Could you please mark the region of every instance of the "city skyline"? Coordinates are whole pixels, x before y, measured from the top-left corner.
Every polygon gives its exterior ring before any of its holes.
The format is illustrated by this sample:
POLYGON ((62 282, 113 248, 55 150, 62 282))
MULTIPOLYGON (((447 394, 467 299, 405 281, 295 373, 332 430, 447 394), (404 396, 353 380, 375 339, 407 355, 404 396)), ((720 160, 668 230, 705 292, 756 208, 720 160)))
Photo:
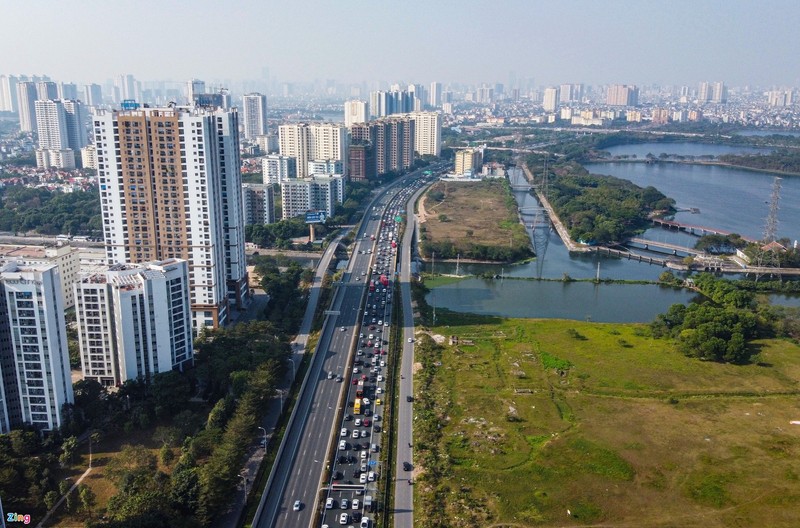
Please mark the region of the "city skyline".
POLYGON ((499 4, 482 0, 429 3, 414 0, 403 4, 403 9, 360 1, 334 2, 311 0, 298 4, 265 4, 247 0, 222 5, 205 0, 170 8, 152 0, 128 4, 89 0, 78 2, 12 3, 5 6, 0 26, 0 45, 18 52, 4 56, 3 73, 48 75, 61 81, 98 82, 129 72, 141 80, 234 79, 263 79, 296 82, 330 79, 345 83, 386 81, 487 83, 532 80, 538 85, 580 82, 591 84, 693 84, 705 80, 722 80, 729 85, 788 86, 799 84, 800 59, 790 53, 800 42, 792 23, 800 14, 800 4, 786 0, 753 3, 709 0, 662 3, 573 1, 552 3, 511 0, 499 4), (32 39, 26 20, 36 21, 37 33, 49 37, 32 39), (354 47, 355 42, 372 43, 354 47))

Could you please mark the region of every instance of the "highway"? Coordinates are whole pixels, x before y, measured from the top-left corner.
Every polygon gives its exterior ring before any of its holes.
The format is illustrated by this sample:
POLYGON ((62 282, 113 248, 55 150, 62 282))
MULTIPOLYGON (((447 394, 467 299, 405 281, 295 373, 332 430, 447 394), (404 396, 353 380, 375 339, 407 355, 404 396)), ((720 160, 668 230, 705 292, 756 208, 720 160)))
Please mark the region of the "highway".
POLYGON ((311 363, 302 387, 274 466, 252 526, 261 528, 310 526, 320 495, 320 483, 326 467, 327 455, 338 441, 338 428, 334 437, 334 421, 347 401, 341 398, 346 385, 352 378, 352 364, 362 316, 362 304, 367 292, 365 286, 375 246, 368 235, 378 233, 382 208, 373 210, 373 206, 384 200, 387 193, 399 188, 418 174, 412 173, 380 192, 369 206, 360 229, 356 234, 356 243, 347 269, 340 284, 336 289, 332 306, 333 313, 326 318, 317 350, 325 352, 316 354, 311 363), (293 511, 296 500, 300 502, 299 511, 293 511), (333 373, 334 379, 329 379, 329 372, 333 373), (337 376, 341 376, 343 381, 337 381, 337 376))

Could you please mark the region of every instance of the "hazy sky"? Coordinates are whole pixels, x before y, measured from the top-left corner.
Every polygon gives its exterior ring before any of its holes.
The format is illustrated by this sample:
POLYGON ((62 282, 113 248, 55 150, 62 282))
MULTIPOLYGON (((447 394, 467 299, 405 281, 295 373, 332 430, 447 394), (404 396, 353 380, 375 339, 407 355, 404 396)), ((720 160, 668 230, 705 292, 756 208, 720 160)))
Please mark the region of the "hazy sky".
POLYGON ((0 73, 47 74, 60 81, 101 82, 120 73, 131 73, 139 79, 260 79, 263 67, 282 82, 314 80, 414 82, 508 82, 511 70, 520 78, 533 78, 537 85, 568 82, 694 84, 702 80, 721 80, 730 85, 800 85, 800 0, 248 0, 0 0, 0 73))

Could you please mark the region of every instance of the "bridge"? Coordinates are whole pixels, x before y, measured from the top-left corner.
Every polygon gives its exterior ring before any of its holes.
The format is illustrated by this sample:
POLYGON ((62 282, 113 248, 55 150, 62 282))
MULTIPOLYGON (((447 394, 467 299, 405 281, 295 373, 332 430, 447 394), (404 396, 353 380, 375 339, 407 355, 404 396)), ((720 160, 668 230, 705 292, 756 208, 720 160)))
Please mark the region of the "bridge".
POLYGON ((528 192, 532 189, 531 185, 527 184, 511 184, 510 186, 512 191, 517 191, 528 192))
POLYGON ((645 248, 644 249, 658 252, 660 250, 666 250, 674 255, 680 252, 695 256, 703 255, 703 252, 690 248, 674 244, 664 242, 660 242, 634 237, 629 239, 628 238, 628 243, 633 243, 641 245, 645 248))
MULTIPOLYGON (((688 224, 661 218, 652 218, 651 221, 656 225, 666 228, 672 228, 687 232, 699 236, 710 234, 728 236, 736 233, 720 229, 698 225, 688 224)), ((738 235, 744 240, 748 242, 755 243, 757 241, 741 235, 738 235)))

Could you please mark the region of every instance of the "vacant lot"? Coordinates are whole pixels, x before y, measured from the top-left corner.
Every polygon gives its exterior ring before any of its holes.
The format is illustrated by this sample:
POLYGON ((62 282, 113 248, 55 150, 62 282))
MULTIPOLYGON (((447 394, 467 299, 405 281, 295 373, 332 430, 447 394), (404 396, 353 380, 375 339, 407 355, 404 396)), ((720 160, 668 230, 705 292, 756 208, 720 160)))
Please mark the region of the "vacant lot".
POLYGON ((424 238, 442 258, 455 258, 459 252, 462 258, 472 258, 496 260, 492 254, 502 252, 504 257, 513 251, 525 253, 531 244, 523 226, 518 221, 516 205, 505 180, 488 180, 474 183, 448 182, 439 182, 432 186, 424 196, 420 211, 424 238), (497 248, 493 253, 481 248, 497 248))
MULTIPOLYGON (((570 321, 509 320, 495 325, 439 328, 433 331, 460 337, 461 345, 445 346, 432 388, 442 419, 441 451, 447 461, 437 494, 448 507, 447 517, 452 526, 528 526, 697 527, 800 526, 800 465, 800 425, 789 424, 800 417, 800 347, 784 341, 760 342, 761 365, 737 366, 710 363, 684 357, 665 342, 645 337, 644 326, 595 324, 570 321)), ((419 476, 417 493, 432 493, 424 475, 419 476)))

